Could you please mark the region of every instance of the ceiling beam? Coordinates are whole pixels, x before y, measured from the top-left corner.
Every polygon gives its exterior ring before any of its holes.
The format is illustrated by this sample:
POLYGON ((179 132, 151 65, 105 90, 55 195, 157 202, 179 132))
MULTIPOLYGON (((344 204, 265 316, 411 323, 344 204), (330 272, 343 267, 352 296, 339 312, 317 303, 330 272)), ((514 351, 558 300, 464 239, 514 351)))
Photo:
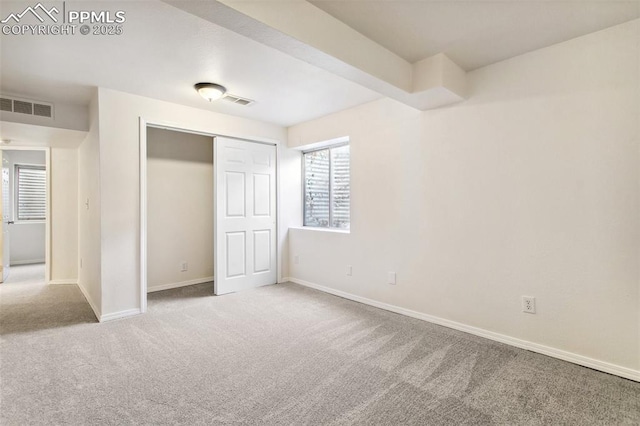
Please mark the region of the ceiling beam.
POLYGON ((443 54, 439 54, 412 64, 363 35, 305 0, 227 0, 207 1, 165 0, 166 3, 213 23, 231 30, 370 89, 418 109, 424 110, 461 101, 465 95, 465 71, 443 54))

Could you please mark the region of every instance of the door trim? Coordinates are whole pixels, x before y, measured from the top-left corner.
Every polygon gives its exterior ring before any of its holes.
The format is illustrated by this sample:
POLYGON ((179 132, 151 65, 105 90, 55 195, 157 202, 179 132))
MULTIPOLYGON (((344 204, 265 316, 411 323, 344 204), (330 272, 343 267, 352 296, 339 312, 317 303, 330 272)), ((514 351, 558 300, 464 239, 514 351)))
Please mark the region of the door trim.
POLYGON ((51 262, 51 185, 51 151, 50 147, 15 146, 2 145, 4 146, 0 146, 0 150, 5 151, 45 151, 46 183, 46 201, 45 208, 46 212, 45 225, 45 282, 48 284, 52 284, 51 277, 51 271, 52 267, 51 262))
MULTIPOLYGON (((274 145, 276 149, 276 248, 276 267, 277 271, 276 282, 278 283, 282 281, 281 270, 280 229, 280 143, 271 139, 264 139, 256 138, 248 139, 232 135, 220 134, 182 127, 174 123, 157 120, 148 120, 140 115, 139 120, 139 207, 140 215, 139 228, 140 278, 140 312, 145 313, 147 309, 147 292, 148 288, 147 261, 147 217, 148 213, 147 202, 147 127, 169 130, 206 136, 213 138, 214 162, 215 168, 215 137, 223 137, 263 144, 274 145)), ((214 217, 216 209, 215 205, 217 192, 215 173, 214 169, 213 195, 214 207, 214 217)), ((215 261, 215 250, 217 227, 214 220, 214 236, 213 240, 214 248, 214 263, 215 261)), ((214 277, 216 272, 214 264, 214 277)))

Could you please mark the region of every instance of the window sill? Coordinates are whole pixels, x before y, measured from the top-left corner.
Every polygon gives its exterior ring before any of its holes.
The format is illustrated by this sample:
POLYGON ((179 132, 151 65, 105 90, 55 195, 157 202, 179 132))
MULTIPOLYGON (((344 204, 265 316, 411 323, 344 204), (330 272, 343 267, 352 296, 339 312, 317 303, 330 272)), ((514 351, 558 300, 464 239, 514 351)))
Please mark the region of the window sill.
POLYGON ((301 226, 297 226, 299 227, 289 227, 289 229, 302 230, 307 231, 320 232, 324 232, 342 234, 350 234, 350 229, 325 228, 319 227, 301 226))
POLYGON ((17 225, 36 224, 45 224, 46 222, 46 220, 30 220, 32 221, 26 220, 22 220, 24 221, 14 221, 13 225, 17 225))

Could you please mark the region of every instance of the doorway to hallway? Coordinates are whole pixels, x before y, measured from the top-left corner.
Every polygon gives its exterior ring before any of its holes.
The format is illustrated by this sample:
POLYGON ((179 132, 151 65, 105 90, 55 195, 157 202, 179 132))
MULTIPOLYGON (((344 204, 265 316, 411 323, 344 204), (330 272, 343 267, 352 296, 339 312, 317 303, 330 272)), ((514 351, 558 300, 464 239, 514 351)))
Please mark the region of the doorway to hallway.
POLYGON ((48 250, 49 190, 48 150, 35 148, 31 149, 17 147, 13 149, 3 148, 0 152, 2 167, 2 178, 0 204, 2 215, 2 231, 0 237, 0 249, 1 267, 0 282, 7 282, 12 276, 12 268, 28 265, 41 265, 33 268, 23 268, 17 271, 17 276, 10 282, 15 282, 25 275, 25 270, 35 271, 42 275, 42 281, 47 282, 48 278, 47 269, 48 250))

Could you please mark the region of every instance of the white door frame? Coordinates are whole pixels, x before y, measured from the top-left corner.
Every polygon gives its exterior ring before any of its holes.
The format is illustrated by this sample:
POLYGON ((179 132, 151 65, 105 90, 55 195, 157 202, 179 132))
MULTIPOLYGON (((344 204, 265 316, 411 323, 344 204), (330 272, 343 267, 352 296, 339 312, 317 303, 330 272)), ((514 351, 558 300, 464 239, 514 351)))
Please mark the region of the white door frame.
POLYGON ((51 281, 51 228, 51 170, 50 147, 15 146, 4 145, 0 146, 0 150, 5 151, 45 151, 46 183, 46 204, 45 208, 46 212, 45 225, 45 282, 48 284, 56 284, 51 281))
MULTIPOLYGON (((276 248, 277 282, 281 282, 282 277, 279 241, 280 219, 280 193, 279 189, 280 175, 280 149, 279 144, 272 140, 240 137, 236 135, 221 134, 182 127, 173 123, 146 119, 139 116, 139 139, 140 173, 139 177, 140 185, 140 237, 139 241, 140 245, 140 312, 145 313, 147 309, 147 186, 147 127, 169 130, 206 136, 212 138, 214 144, 216 136, 239 139, 251 142, 274 145, 276 149, 276 248)), ((213 186, 214 216, 217 191, 215 169, 213 186)), ((214 218, 214 237, 213 241, 214 247, 214 260, 215 258, 215 237, 217 233, 217 226, 214 218)), ((214 269, 214 277, 216 272, 214 269)))

